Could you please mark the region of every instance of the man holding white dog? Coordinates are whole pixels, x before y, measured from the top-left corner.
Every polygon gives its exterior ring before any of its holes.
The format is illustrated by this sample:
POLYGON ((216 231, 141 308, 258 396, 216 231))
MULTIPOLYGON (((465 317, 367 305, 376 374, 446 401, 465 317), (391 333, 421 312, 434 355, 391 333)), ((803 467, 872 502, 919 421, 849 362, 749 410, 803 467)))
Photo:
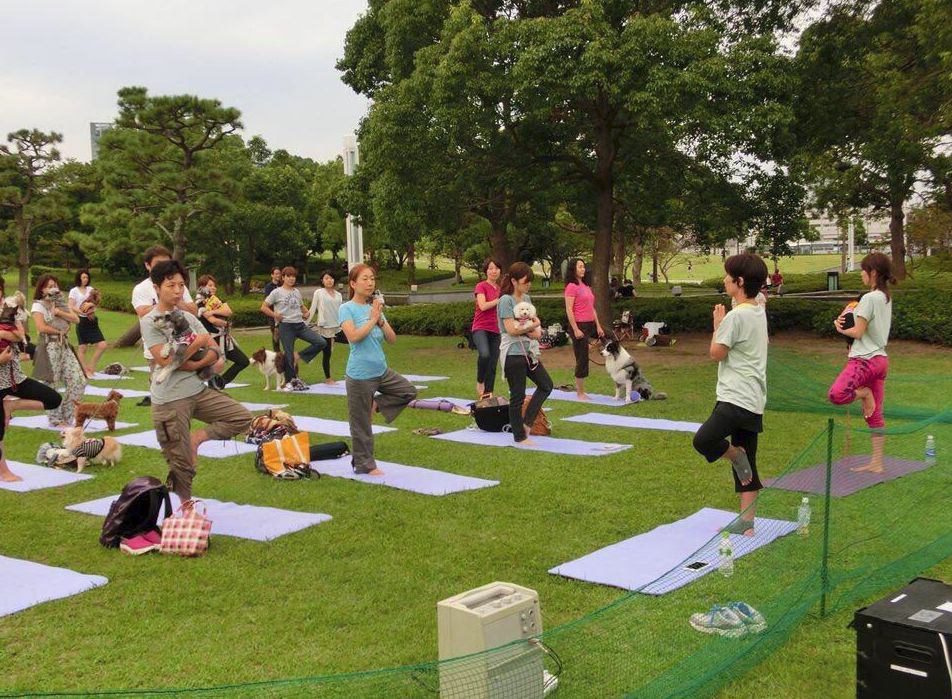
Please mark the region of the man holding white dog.
MULTIPOLYGON (((162 452, 169 466, 168 486, 185 502, 190 501, 199 445, 208 440, 226 440, 249 430, 252 414, 236 401, 223 392, 209 388, 196 372, 206 367, 223 363, 221 350, 196 317, 187 311, 183 312, 195 337, 184 352, 185 360, 161 383, 153 382, 150 388, 153 422, 162 452), (192 417, 205 422, 206 426, 190 433, 192 417), (203 348, 206 355, 197 360, 191 358, 203 348)), ((174 259, 153 263, 150 274, 158 300, 153 309, 139 319, 143 342, 156 366, 168 366, 173 360, 174 353, 162 356, 168 340, 156 325, 155 318, 178 309, 184 297, 187 274, 181 263, 174 259)))

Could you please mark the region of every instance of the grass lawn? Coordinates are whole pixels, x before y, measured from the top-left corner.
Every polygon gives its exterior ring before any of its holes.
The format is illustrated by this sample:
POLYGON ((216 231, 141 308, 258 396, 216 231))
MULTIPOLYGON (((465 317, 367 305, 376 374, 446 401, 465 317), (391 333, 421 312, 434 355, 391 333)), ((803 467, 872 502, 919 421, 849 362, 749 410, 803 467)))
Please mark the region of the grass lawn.
MULTIPOLYGON (((604 408, 552 401, 550 415, 557 436, 633 444, 633 449, 592 459, 449 443, 411 434, 414 427, 464 428, 468 418, 430 411, 407 410, 375 444, 379 459, 497 480, 500 486, 436 498, 336 478, 281 483, 255 473, 251 457, 200 460, 194 490, 199 497, 330 514, 334 520, 267 543, 217 536, 207 557, 190 561, 155 555, 133 559, 99 546, 100 518, 63 510, 65 506, 114 494, 135 475, 166 477, 160 452, 128 447, 118 467, 89 467, 94 480, 25 494, 0 491, 0 554, 109 577, 109 585, 0 619, 0 693, 219 685, 272 679, 355 672, 435 660, 437 653, 435 602, 497 579, 539 590, 546 630, 577 619, 623 597, 619 590, 547 575, 550 567, 707 507, 737 508, 726 466, 706 466, 684 432, 627 430, 565 422, 560 418, 604 408)), ((787 595, 814 570, 820 537, 813 534, 807 543, 789 536, 738 562, 738 573, 727 581, 715 573, 664 597, 631 596, 597 619, 557 632, 549 642, 563 658, 566 670, 557 696, 607 696, 636 688, 709 642, 686 625, 687 616, 730 594, 771 610, 770 600, 787 595)), ((779 650, 754 669, 734 677, 721 696, 849 697, 854 695, 853 632, 845 627, 856 601, 823 621, 809 616, 779 650)), ((640 403, 619 413, 703 422, 712 406, 716 366, 706 358, 707 336, 686 334, 674 348, 632 350, 655 387, 672 395, 669 401, 640 403)), ((930 512, 922 503, 948 485, 949 426, 936 425, 945 474, 938 468, 835 501, 837 543, 878 524, 881 512, 930 512)), ((451 380, 431 383, 421 396, 469 396, 474 389, 475 354, 456 348, 457 338, 402 337, 387 349, 390 365, 400 372, 449 375, 451 380)), ((952 359, 948 351, 905 341, 890 343, 891 376, 887 400, 940 407, 946 400, 948 383, 903 381, 901 377, 949 375, 952 359)), ((824 415, 768 412, 758 454, 762 476, 778 474, 826 424, 824 415)), ((817 381, 831 382, 843 359, 843 344, 800 334, 772 337, 772 349, 811 359, 817 381)), ((836 552, 842 575, 904 553, 900 541, 883 539, 836 552)), ((429 696, 429 692, 400 674, 376 683, 358 678, 340 696, 429 696)), ((293 413, 346 420, 345 398, 278 394, 293 413)), ((11 427, 4 446, 9 459, 32 463, 36 448, 53 433, 11 427)), ((766 490, 762 515, 794 518, 798 494, 766 490)), ((571 348, 548 351, 543 360, 557 384, 572 382, 571 348)), ((948 531, 948 522, 937 517, 894 530, 923 542, 948 531)), ((228 392, 240 400, 264 402, 263 377, 250 369, 238 378, 252 386, 228 392)), ((120 419, 151 429, 150 411, 124 400, 120 419)), ((106 338, 114 338, 130 325, 130 315, 102 312, 106 338)), ((921 455, 922 432, 889 441, 896 453, 921 455)), ((141 349, 109 350, 103 361, 142 365, 141 349)), ((589 390, 609 394, 611 383, 601 368, 593 366, 589 390)), ((238 333, 246 354, 268 343, 264 334, 238 333)), ((952 581, 952 560, 947 559, 924 573, 952 581)), ((147 389, 147 376, 135 373, 119 387, 147 389)), ((333 371, 341 377, 348 351, 335 347, 333 371)), ((288 688, 286 695, 314 696, 323 685, 288 688)), ((319 362, 302 372, 308 383, 321 378, 319 362)), ((887 589, 866 592, 867 601, 880 597, 887 589)), ((501 375, 496 392, 506 393, 501 375)))

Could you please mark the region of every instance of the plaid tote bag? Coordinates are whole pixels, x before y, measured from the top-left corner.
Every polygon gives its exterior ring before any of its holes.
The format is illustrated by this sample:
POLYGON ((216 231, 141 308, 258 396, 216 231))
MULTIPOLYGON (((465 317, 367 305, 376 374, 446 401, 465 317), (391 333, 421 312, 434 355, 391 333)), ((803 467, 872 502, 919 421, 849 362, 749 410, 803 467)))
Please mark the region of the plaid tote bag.
POLYGON ((192 501, 192 509, 185 511, 184 504, 171 516, 163 521, 160 548, 162 553, 191 557, 204 555, 208 548, 212 523, 207 517, 207 509, 204 503, 200 501, 192 501), (202 513, 197 512, 200 504, 202 508, 202 513))

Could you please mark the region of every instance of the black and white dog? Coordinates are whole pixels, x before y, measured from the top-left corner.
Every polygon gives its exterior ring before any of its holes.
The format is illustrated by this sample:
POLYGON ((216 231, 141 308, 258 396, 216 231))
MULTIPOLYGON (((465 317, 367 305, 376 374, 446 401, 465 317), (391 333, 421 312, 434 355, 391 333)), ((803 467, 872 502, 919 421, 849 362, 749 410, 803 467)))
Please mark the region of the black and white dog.
POLYGON ((627 404, 632 402, 631 396, 633 390, 638 391, 642 399, 665 400, 668 394, 661 392, 656 392, 642 372, 639 366, 621 344, 616 340, 609 340, 601 351, 602 356, 606 358, 605 368, 615 385, 614 400, 622 400, 627 404))

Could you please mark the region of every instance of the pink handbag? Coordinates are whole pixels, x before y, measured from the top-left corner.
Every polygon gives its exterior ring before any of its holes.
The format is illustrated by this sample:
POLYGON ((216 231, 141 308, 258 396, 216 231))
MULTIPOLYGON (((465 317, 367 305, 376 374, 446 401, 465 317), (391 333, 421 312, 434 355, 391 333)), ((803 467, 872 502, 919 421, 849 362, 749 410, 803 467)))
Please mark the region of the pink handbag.
POLYGON ((212 522, 207 516, 207 509, 204 503, 197 500, 192 500, 190 509, 186 510, 185 503, 171 516, 165 519, 162 525, 162 532, 160 548, 161 553, 192 557, 204 555, 208 549, 212 522), (202 512, 198 513, 198 505, 202 506, 202 512))

